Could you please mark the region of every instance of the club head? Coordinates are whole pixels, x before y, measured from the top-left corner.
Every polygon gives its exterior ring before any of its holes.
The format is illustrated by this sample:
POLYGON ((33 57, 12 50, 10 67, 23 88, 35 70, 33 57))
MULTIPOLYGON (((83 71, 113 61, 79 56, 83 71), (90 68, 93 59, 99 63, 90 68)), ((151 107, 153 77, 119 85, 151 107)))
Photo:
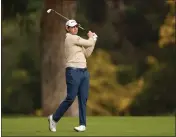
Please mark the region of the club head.
POLYGON ((51 11, 51 9, 49 9, 48 8, 47 13, 50 13, 51 11))

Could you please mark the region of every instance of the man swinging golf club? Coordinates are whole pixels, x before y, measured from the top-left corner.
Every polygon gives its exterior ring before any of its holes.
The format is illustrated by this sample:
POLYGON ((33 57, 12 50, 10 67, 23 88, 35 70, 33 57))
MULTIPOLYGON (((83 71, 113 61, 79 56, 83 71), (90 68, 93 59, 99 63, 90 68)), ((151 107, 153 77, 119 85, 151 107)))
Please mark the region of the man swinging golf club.
POLYGON ((66 32, 67 30, 65 41, 65 46, 66 66, 66 77, 67 91, 67 95, 63 102, 60 105, 56 110, 55 113, 51 114, 48 118, 50 131, 55 132, 56 132, 56 125, 67 110, 72 104, 77 96, 78 96, 79 113, 79 126, 74 128, 75 131, 81 132, 86 130, 86 106, 88 97, 89 87, 89 73, 87 69, 87 67, 86 58, 90 56, 93 51, 95 45, 97 40, 97 35, 89 30, 88 35, 88 39, 84 39, 77 35, 78 31, 78 23, 74 20, 68 20, 66 23, 66 32))

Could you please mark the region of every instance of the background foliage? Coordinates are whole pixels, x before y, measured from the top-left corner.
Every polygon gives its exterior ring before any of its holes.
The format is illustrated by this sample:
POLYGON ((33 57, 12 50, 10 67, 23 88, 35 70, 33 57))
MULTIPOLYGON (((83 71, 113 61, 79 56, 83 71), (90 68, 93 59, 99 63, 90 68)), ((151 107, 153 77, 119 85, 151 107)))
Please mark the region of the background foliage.
MULTIPOLYGON (((88 104, 88 113, 91 115, 163 115, 174 114, 176 111, 176 102, 174 97, 176 96, 176 87, 175 83, 176 77, 176 64, 175 60, 176 56, 175 33, 175 4, 174 0, 149 0, 145 1, 137 0, 129 0, 131 1, 122 0, 119 2, 112 0, 113 1, 98 0, 94 1, 78 0, 77 20, 85 27, 95 30, 99 37, 94 53, 88 60, 88 64, 91 78, 90 94, 88 104)), ((41 108, 40 68, 39 42, 40 30, 40 17, 43 5, 43 0, 2 0, 2 112, 5 114, 10 113, 37 114, 41 108)), ((81 31, 80 35, 85 35, 81 31)))

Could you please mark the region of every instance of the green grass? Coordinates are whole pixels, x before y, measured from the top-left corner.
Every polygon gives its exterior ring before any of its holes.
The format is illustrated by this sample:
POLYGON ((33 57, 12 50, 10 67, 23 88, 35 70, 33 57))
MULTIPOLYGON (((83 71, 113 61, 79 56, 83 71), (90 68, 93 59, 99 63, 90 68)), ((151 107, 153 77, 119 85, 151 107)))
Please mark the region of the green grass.
POLYGON ((2 135, 5 136, 174 136, 175 134, 175 118, 170 116, 171 117, 88 117, 87 120, 87 130, 84 132, 75 132, 73 129, 74 126, 77 126, 78 122, 78 118, 74 117, 75 118, 67 117, 63 117, 60 121, 57 126, 57 132, 55 133, 49 132, 48 127, 48 122, 46 118, 40 117, 3 117, 2 120, 2 135))

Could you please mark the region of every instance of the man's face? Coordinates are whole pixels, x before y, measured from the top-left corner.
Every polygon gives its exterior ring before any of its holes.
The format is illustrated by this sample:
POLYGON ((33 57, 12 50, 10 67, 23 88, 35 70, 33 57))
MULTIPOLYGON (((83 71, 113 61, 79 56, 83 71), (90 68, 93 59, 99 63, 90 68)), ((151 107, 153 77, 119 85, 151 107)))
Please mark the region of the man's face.
POLYGON ((78 26, 77 25, 73 27, 69 27, 68 29, 69 33, 74 34, 72 35, 76 35, 78 32, 78 26))

